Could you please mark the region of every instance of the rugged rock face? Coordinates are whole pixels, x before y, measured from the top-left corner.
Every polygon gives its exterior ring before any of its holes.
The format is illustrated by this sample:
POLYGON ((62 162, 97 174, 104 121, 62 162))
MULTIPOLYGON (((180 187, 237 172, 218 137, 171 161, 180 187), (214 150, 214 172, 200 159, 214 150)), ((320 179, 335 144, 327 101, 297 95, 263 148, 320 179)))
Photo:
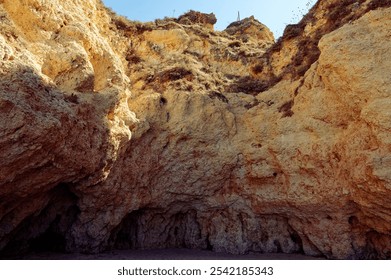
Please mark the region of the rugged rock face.
POLYGON ((213 13, 209 14, 206 14, 191 10, 187 13, 179 17, 176 21, 177 23, 184 24, 191 24, 189 25, 198 24, 205 25, 213 29, 213 25, 218 21, 213 13))
POLYGON ((61 1, 19 0, 2 0, 0 4, 1 32, 0 41, 0 249, 3 255, 20 253, 32 249, 96 252, 113 248, 158 248, 175 247, 198 248, 240 254, 250 251, 296 253, 333 258, 391 258, 391 212, 390 141, 391 81, 389 76, 391 49, 391 3, 387 1, 319 1, 299 25, 289 27, 275 45, 272 33, 252 17, 235 23, 222 32, 213 31, 214 16, 191 12, 180 19, 167 19, 145 24, 128 21, 110 12, 98 0, 68 1, 66 7, 61 1))

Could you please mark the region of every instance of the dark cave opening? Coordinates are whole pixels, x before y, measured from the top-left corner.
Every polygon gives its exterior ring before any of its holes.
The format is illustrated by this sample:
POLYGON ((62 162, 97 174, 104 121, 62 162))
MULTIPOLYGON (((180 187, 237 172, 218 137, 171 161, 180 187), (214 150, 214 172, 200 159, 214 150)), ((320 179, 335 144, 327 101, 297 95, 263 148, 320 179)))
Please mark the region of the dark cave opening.
POLYGON ((112 231, 108 243, 108 249, 117 249, 121 250, 134 249, 137 247, 137 243, 138 221, 142 215, 144 211, 142 210, 136 210, 128 214, 123 218, 121 223, 112 231))
POLYGON ((49 229, 37 237, 32 239, 29 243, 29 251, 36 253, 43 252, 54 252, 65 253, 66 244, 66 240, 64 235, 60 232, 57 231, 51 227, 49 229))
POLYGON ((305 255, 304 254, 303 243, 303 242, 299 234, 291 228, 290 227, 291 232, 290 233, 290 237, 293 243, 297 244, 299 249, 296 253, 305 255))
POLYGON ((140 209, 132 212, 125 216, 122 221, 112 232, 108 242, 108 249, 126 250, 131 249, 166 249, 170 248, 203 249, 211 249, 212 245, 207 246, 206 242, 201 233, 200 225, 197 220, 197 212, 194 210, 190 210, 174 213, 167 212, 162 209, 140 209))
MULTIPOLYGON (((8 234, 9 243, 0 251, 0 259, 18 259, 22 258, 26 255, 33 253, 49 252, 66 253, 66 238, 69 230, 72 224, 75 220, 80 211, 77 205, 77 196, 71 190, 69 184, 62 184, 58 185, 46 194, 48 201, 46 205, 43 209, 39 209, 21 222, 17 228, 8 234)), ((14 216, 14 213, 9 214, 14 216)))
POLYGON ((226 220, 221 223, 213 222, 214 214, 206 215, 193 209, 182 209, 178 212, 168 209, 154 209, 144 208, 132 212, 125 216, 121 222, 111 233, 106 250, 138 250, 161 249, 194 249, 233 254, 264 253, 281 253, 304 254, 303 241, 299 233, 289 226, 287 219, 271 216, 260 216, 251 221, 254 224, 243 227, 250 221, 245 220, 237 221, 237 226, 233 226, 232 217, 228 215, 223 215, 226 220), (237 237, 244 238, 242 242, 237 242, 237 237), (266 238, 257 239, 260 234, 266 238))
POLYGON ((206 239, 206 244, 207 242, 206 246, 206 250, 211 251, 213 251, 213 246, 210 241, 209 236, 209 234, 206 239))

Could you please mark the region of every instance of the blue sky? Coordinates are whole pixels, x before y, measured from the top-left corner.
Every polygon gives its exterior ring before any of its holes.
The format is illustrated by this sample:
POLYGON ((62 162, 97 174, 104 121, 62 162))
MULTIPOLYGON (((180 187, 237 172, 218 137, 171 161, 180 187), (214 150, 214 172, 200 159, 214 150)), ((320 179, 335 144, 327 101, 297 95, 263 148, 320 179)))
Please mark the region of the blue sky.
POLYGON ((314 0, 242 0, 238 1, 230 0, 169 0, 165 1, 147 0, 103 0, 106 6, 110 7, 118 14, 125 16, 131 20, 148 21, 152 21, 159 18, 170 17, 174 16, 177 17, 190 10, 190 9, 207 13, 215 13, 218 21, 215 26, 215 30, 223 30, 232 22, 237 20, 239 10, 241 19, 252 15, 271 29, 277 39, 282 33, 286 24, 297 23, 307 11, 315 2, 314 0))

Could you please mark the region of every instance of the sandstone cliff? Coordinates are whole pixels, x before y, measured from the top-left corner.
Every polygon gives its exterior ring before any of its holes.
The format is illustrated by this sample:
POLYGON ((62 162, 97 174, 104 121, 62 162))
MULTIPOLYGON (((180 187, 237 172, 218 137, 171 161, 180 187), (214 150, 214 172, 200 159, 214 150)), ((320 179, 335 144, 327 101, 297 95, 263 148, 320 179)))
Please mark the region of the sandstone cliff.
POLYGON ((99 0, 67 1, 66 5, 58 0, 0 0, 0 250, 3 255, 22 253, 30 249, 62 250, 92 253, 113 248, 156 248, 175 247, 198 248, 240 254, 250 251, 296 253, 333 258, 391 258, 391 164, 389 134, 391 123, 391 81, 389 75, 391 67, 391 5, 390 1, 371 0, 349 1, 324 0, 317 3, 298 25, 288 26, 283 37, 276 42, 268 28, 253 18, 233 23, 223 32, 213 31, 214 16, 192 11, 177 19, 156 20, 152 23, 131 22, 107 10, 99 0))

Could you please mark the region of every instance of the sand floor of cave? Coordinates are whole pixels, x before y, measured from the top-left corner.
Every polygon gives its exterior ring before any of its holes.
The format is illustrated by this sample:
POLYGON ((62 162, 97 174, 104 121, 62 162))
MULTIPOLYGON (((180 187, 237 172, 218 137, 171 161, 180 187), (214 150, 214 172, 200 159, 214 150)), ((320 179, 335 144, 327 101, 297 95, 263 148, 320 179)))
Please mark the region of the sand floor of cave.
POLYGON ((94 254, 66 254, 46 252, 38 253, 32 253, 22 257, 22 259, 53 260, 134 260, 313 260, 320 259, 312 257, 298 254, 267 253, 269 254, 252 253, 241 255, 235 255, 223 253, 218 253, 210 251, 191 249, 156 249, 154 250, 116 250, 104 253, 94 254))

